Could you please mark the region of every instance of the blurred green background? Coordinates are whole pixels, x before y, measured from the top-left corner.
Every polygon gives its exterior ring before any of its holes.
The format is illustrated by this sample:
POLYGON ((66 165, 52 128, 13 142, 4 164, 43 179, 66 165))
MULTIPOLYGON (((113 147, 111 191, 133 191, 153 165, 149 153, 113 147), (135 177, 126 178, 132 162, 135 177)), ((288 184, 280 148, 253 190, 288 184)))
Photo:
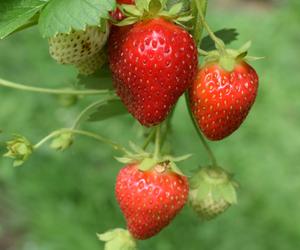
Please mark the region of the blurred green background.
MULTIPOLYGON (((300 154, 300 47, 300 34, 299 30, 300 16, 300 7, 298 1, 227 1, 210 1, 208 20, 214 29, 236 27, 241 34, 238 40, 231 45, 236 47, 249 40, 253 41, 251 54, 267 58, 253 63, 260 76, 260 86, 258 98, 247 120, 237 132, 223 141, 211 144, 222 166, 234 173, 241 186, 239 190, 239 203, 217 219, 202 224, 188 207, 165 229, 157 236, 145 242, 138 242, 141 250, 192 250, 196 249, 223 250, 241 249, 246 250, 294 250, 300 247, 300 170, 299 166, 300 154)), ((102 232, 112 228, 126 226, 114 197, 114 179, 121 165, 112 158, 116 153, 106 146, 85 138, 77 138, 75 144, 68 150, 62 153, 53 151, 47 145, 37 151, 22 167, 13 168, 10 160, 0 159, 0 250, 90 250, 103 249, 103 244, 96 239, 96 232, 102 232)), ((0 77, 21 83, 44 87, 69 87, 76 77, 76 73, 71 67, 58 65, 48 56, 47 42, 40 37, 38 29, 34 28, 0 41, 0 77)), ((3 132, 1 140, 5 141, 11 133, 21 133, 35 143, 52 130, 70 125, 76 115, 92 98, 86 98, 74 107, 63 108, 56 97, 1 88, 0 128, 3 132)), ((192 152, 194 157, 180 165, 187 173, 201 164, 207 164, 208 160, 204 150, 194 131, 186 110, 182 99, 174 116, 174 132, 170 140, 175 152, 181 154, 192 152)), ((137 125, 130 116, 112 119, 104 122, 84 125, 84 127, 101 134, 110 134, 113 139, 126 143, 130 139, 135 140, 137 125)))

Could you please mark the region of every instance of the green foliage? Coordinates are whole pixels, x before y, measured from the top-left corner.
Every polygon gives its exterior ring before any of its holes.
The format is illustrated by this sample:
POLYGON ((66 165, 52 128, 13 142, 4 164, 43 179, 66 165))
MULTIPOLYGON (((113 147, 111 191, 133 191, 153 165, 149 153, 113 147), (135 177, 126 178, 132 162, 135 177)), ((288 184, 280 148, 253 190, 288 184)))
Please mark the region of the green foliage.
MULTIPOLYGON (((236 40, 237 40, 239 34, 238 33, 236 29, 230 29, 224 28, 226 29, 222 29, 215 32, 215 35, 221 39, 222 39, 225 44, 229 44, 236 40)), ((200 48, 206 51, 209 51, 215 49, 215 44, 214 42, 208 35, 204 37, 201 42, 200 48)))
POLYGON ((128 112, 121 101, 118 99, 114 99, 112 100, 104 101, 103 104, 102 104, 95 108, 95 109, 91 114, 88 120, 89 121, 102 121, 115 116, 128 114, 128 112))
POLYGON ((30 24, 32 20, 31 20, 42 8, 48 1, 36 0, 11 0, 7 1, 3 0, 4 1, 0 1, 0 39, 4 38, 19 28, 27 24, 30 24))
POLYGON ((78 84, 83 86, 88 89, 113 89, 113 85, 112 81, 111 72, 109 68, 108 64, 104 64, 101 69, 92 74, 87 76, 83 75, 78 75, 78 84))
POLYGON ((87 25, 93 26, 97 26, 101 27, 101 20, 102 18, 106 19, 109 18, 109 11, 115 9, 116 5, 115 0, 52 0, 46 7, 41 14, 39 22, 39 27, 41 32, 44 37, 49 37, 53 36, 58 33, 67 33, 71 31, 71 29, 80 30, 84 30, 87 25))
MULTIPOLYGON (((300 75, 295 73, 299 68, 299 56, 295 52, 299 50, 299 12, 297 8, 298 0, 294 6, 257 11, 237 10, 211 12, 213 27, 223 26, 225 22, 234 23, 241 32, 241 41, 253 40, 252 54, 264 55, 267 59, 253 63, 260 75, 260 87, 257 102, 241 129, 229 138, 220 143, 212 143, 218 157, 226 168, 236 173, 236 179, 242 184, 239 193, 239 204, 215 220, 208 223, 201 223, 190 209, 186 208, 162 233, 146 242, 138 242, 139 248, 144 250, 163 249, 190 250, 199 249, 226 250, 239 249, 242 245, 244 250, 291 250, 298 249, 300 225, 296 222, 300 220, 299 210, 300 202, 298 198, 300 186, 299 151, 300 146, 299 131, 300 118, 299 113, 300 108, 299 87, 300 75), (266 37, 272 37, 271 43, 266 37)), ((114 197, 114 185, 115 177, 121 165, 113 161, 113 152, 104 146, 88 140, 77 138, 81 141, 62 154, 51 150, 46 146, 29 159, 22 168, 12 169, 10 160, 1 159, 0 181, 1 187, 1 242, 7 242, 11 236, 18 243, 17 250, 52 250, 103 249, 103 244, 96 238, 96 232, 103 232, 107 229, 125 225, 114 197), (9 213, 2 214, 6 207, 9 213)), ((61 87, 75 78, 75 73, 68 66, 62 67, 55 64, 47 55, 46 44, 33 29, 0 42, 0 76, 18 81, 54 87, 61 87)), ((86 105, 86 100, 81 100, 78 105, 67 110, 60 108, 52 97, 20 92, 1 88, 0 94, 1 100, 0 127, 7 133, 22 131, 29 138, 36 141, 58 126, 66 126, 86 105)), ((193 157, 187 162, 179 163, 185 172, 197 168, 199 164, 208 162, 205 153, 198 141, 182 102, 180 102, 174 116, 173 136, 171 138, 175 153, 193 152, 193 157)), ((94 129, 101 134, 108 134, 125 143, 135 134, 137 126, 129 116, 122 116, 115 122, 97 123, 94 129)), ((243 43, 233 42, 237 47, 243 43)))
POLYGON ((8 1, 0 1, 0 40, 15 31, 19 29, 21 30, 34 25, 39 24, 40 31, 43 37, 50 37, 55 35, 58 33, 69 33, 72 29, 79 30, 84 30, 88 25, 93 26, 100 26, 104 31, 106 27, 105 20, 109 18, 109 11, 112 11, 116 6, 115 0, 50 0, 12 0, 8 1))

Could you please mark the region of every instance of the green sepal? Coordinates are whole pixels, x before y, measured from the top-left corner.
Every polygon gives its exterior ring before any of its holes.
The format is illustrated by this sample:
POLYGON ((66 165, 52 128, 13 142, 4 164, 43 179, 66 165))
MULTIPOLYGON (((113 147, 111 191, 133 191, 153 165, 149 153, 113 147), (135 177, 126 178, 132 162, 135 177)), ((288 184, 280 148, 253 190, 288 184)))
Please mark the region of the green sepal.
POLYGON ((61 134, 54 139, 50 145, 50 147, 54 149, 59 151, 63 151, 70 147, 73 143, 73 134, 69 132, 66 132, 61 134))
POLYGON ((135 162, 132 158, 126 157, 113 157, 119 162, 125 164, 127 164, 135 162))
POLYGON ((193 19, 195 18, 191 15, 187 15, 189 16, 181 16, 176 19, 176 22, 188 22, 192 20, 193 19))
POLYGON ((27 138, 24 137, 19 135, 14 135, 14 138, 6 143, 7 151, 7 152, 2 156, 7 157, 14 159, 13 166, 16 167, 22 165, 29 157, 33 152, 34 148, 34 147, 27 138))
POLYGON ((232 204, 236 204, 237 202, 237 197, 236 190, 233 184, 232 183, 229 183, 221 185, 220 189, 222 196, 222 198, 228 202, 228 203, 232 204))
POLYGON ((196 199, 196 201, 202 201, 210 195, 214 201, 224 200, 228 202, 229 204, 233 204, 237 203, 237 199, 236 190, 237 184, 232 179, 232 175, 228 173, 220 167, 206 167, 202 168, 189 179, 190 188, 192 193, 192 199, 196 199))
POLYGON ((259 57, 251 56, 247 55, 244 59, 247 61, 255 61, 265 59, 265 57, 259 57))
POLYGON ((232 72, 230 71, 234 70, 236 64, 236 60, 238 60, 241 58, 237 57, 235 58, 230 56, 224 55, 226 56, 221 56, 219 60, 219 63, 221 67, 227 71, 232 72))
POLYGON ((154 16, 158 14, 164 7, 162 1, 158 0, 150 0, 149 5, 149 14, 152 16, 154 16))
POLYGON ((180 2, 176 4, 175 4, 168 10, 169 14, 173 16, 174 15, 178 15, 181 11, 183 8, 183 4, 184 3, 180 2))
POLYGON ((131 141, 129 141, 129 145, 132 150, 136 153, 144 155, 148 155, 148 153, 147 153, 139 146, 133 142, 131 141))
POLYGON ((152 169, 156 164, 157 166, 157 160, 156 160, 152 158, 147 158, 143 159, 139 165, 139 170, 143 171, 147 171, 152 169))
POLYGON ((168 20, 174 21, 176 23, 183 26, 182 22, 188 22, 193 18, 190 14, 186 12, 182 12, 183 7, 183 3, 180 2, 175 4, 168 9, 166 7, 167 0, 137 0, 134 5, 123 4, 119 6, 121 10, 126 17, 126 18, 114 24, 120 26, 124 26, 133 24, 141 20, 154 18, 157 17, 162 17, 168 20))
POLYGON ((137 8, 137 7, 133 5, 123 4, 121 7, 122 11, 126 14, 131 15, 129 16, 134 16, 138 17, 142 15, 143 13, 142 11, 137 8))
POLYGON ((149 11, 149 0, 135 0, 135 4, 138 9, 140 12, 149 11))
POLYGON ((117 23, 114 24, 117 26, 125 26, 130 25, 136 23, 139 19, 139 18, 134 16, 130 16, 117 23))
POLYGON ((104 249, 107 250, 136 250, 137 248, 135 239, 132 236, 129 232, 130 231, 123 229, 119 228, 117 229, 111 230, 105 233, 101 234, 97 234, 97 235, 99 239, 100 240, 105 242, 105 246, 104 249))
POLYGON ((162 159, 163 161, 167 161, 178 162, 183 161, 188 159, 193 155, 191 154, 185 154, 187 155, 178 156, 180 157, 175 157, 168 155, 163 156, 162 159))
POLYGON ((185 175, 180 169, 180 167, 179 169, 175 162, 171 161, 170 163, 169 161, 169 164, 171 171, 181 176, 185 176, 185 175))

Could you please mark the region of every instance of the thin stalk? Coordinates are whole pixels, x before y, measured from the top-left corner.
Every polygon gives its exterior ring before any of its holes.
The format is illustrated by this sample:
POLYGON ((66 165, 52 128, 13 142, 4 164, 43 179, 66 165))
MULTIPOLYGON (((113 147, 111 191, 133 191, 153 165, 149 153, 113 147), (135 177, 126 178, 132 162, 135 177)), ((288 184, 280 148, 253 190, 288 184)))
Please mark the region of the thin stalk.
POLYGON ((146 149, 152 140, 156 132, 156 129, 152 129, 145 141, 142 147, 144 151, 146 149))
POLYGON ((54 89, 42 88, 30 86, 23 85, 18 83, 16 83, 2 79, 0 77, 0 86, 26 91, 43 93, 48 94, 53 94, 60 95, 64 94, 75 95, 93 95, 108 94, 112 92, 109 90, 79 90, 59 89, 54 89))
POLYGON ((113 96, 109 96, 106 98, 95 102, 86 107, 77 117, 73 124, 71 128, 73 129, 77 129, 80 125, 80 123, 86 119, 91 113, 92 112, 93 112, 96 107, 100 106, 108 101, 113 100, 118 98, 114 95, 113 96))
POLYGON ((209 26, 206 21, 203 13, 202 8, 200 1, 195 0, 196 5, 200 19, 200 20, 202 24, 206 30, 208 34, 215 43, 217 48, 219 48, 223 55, 227 53, 225 47, 224 43, 221 39, 216 36, 209 26))
POLYGON ((81 135, 92 138, 101 142, 109 145, 112 146, 113 149, 121 152, 125 154, 129 153, 128 152, 123 146, 109 139, 94 133, 88 131, 72 129, 66 128, 67 129, 62 129, 54 131, 45 137, 36 144, 34 145, 34 149, 36 149, 40 147, 45 143, 53 138, 65 133, 69 133, 74 134, 81 135))
POLYGON ((161 140, 161 128, 159 124, 156 128, 155 141, 154 157, 154 159, 159 159, 160 154, 161 140))
POLYGON ((191 110, 189 106, 189 99, 188 94, 186 91, 185 96, 186 102, 190 117, 196 130, 201 141, 209 157, 212 164, 212 167, 216 167, 218 166, 216 158, 214 155, 214 154, 210 147, 206 141, 198 127, 198 126, 195 120, 191 110))
POLYGON ((169 132, 170 132, 172 124, 171 122, 173 117, 176 106, 172 109, 172 110, 168 117, 167 118, 166 123, 165 121, 166 125, 166 128, 162 136, 161 141, 161 148, 162 148, 167 138, 169 132))
POLYGON ((201 39, 203 30, 203 26, 200 15, 199 10, 199 5, 201 9, 201 13, 205 13, 203 14, 205 15, 207 7, 207 0, 193 0, 191 3, 191 7, 193 11, 193 15, 196 16, 196 20, 193 32, 193 36, 196 42, 197 46, 198 46, 201 39))

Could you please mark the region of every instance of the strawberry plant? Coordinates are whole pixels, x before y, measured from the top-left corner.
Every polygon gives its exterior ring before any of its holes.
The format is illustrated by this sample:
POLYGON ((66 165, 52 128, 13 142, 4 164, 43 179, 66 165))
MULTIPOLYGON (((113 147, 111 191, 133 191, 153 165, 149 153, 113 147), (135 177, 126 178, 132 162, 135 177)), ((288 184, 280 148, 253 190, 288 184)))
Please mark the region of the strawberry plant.
POLYGON ((73 88, 50 89, 42 87, 35 87, 0 79, 0 86, 19 90, 59 96, 65 106, 71 106, 83 98, 87 99, 91 96, 97 96, 97 100, 89 104, 75 119, 70 127, 57 129, 35 143, 25 136, 15 135, 6 143, 7 151, 3 156, 13 158, 13 166, 22 166, 42 146, 49 143, 50 148, 60 151, 67 150, 76 140, 76 136, 85 136, 110 146, 119 154, 114 158, 124 165, 116 178, 115 193, 116 199, 126 220, 127 229, 118 228, 98 235, 100 240, 105 242, 105 249, 124 249, 131 250, 137 248, 136 240, 144 240, 154 236, 170 223, 187 203, 202 220, 212 219, 237 202, 236 191, 237 185, 232 176, 220 166, 204 136, 211 140, 222 140, 238 129, 247 116, 255 100, 258 88, 258 75, 249 62, 260 58, 248 56, 250 42, 235 50, 225 46, 237 38, 238 34, 235 29, 223 29, 213 32, 205 20, 207 9, 207 0, 121 0, 13 0, 0 3, 0 39, 7 39, 14 33, 37 25, 41 34, 49 45, 49 54, 57 63, 73 65, 79 72, 73 88), (186 105, 200 141, 206 150, 211 162, 196 170, 194 174, 188 176, 178 166, 182 160, 188 160, 191 155, 186 151, 180 156, 172 156, 172 147, 167 146, 168 136, 171 132, 174 110, 180 97, 186 98, 186 105), (127 145, 122 145, 105 136, 81 129, 81 124, 93 121, 111 123, 108 118, 129 115, 138 122, 143 132, 144 144, 131 142, 127 145), (208 35, 202 38, 204 29, 208 35))

